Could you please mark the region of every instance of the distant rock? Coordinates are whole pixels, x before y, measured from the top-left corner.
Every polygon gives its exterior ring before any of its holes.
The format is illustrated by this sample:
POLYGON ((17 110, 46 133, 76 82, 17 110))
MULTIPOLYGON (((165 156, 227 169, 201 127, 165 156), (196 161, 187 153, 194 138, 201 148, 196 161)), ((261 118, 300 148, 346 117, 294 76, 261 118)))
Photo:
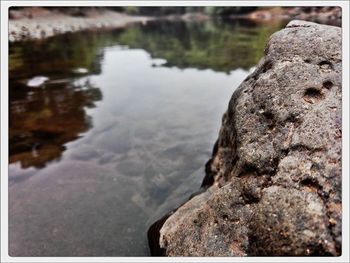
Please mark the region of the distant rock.
POLYGON ((249 14, 238 15, 239 17, 243 17, 258 22, 265 22, 279 20, 291 20, 295 19, 306 20, 324 24, 332 25, 337 26, 341 26, 342 22, 342 11, 341 7, 335 6, 325 6, 321 7, 313 6, 304 6, 302 7, 276 7, 260 9, 255 10, 249 14))
POLYGON ((83 30, 96 30, 116 28, 123 28, 133 23, 140 23, 144 24, 154 19, 150 17, 136 16, 132 16, 105 8, 82 7, 74 8, 44 8, 34 7, 30 8, 9 9, 9 22, 8 29, 10 42, 14 42, 37 39, 43 39, 57 35, 71 32, 75 32, 83 30))
POLYGON ((341 256, 341 148, 342 136, 341 103, 342 86, 341 77, 341 28, 300 21, 292 21, 282 30, 272 35, 266 47, 264 56, 253 73, 244 81, 234 93, 224 116, 218 140, 214 148, 212 159, 206 164, 206 176, 203 183, 202 192, 153 225, 149 232, 150 243, 153 255, 183 256, 341 256))

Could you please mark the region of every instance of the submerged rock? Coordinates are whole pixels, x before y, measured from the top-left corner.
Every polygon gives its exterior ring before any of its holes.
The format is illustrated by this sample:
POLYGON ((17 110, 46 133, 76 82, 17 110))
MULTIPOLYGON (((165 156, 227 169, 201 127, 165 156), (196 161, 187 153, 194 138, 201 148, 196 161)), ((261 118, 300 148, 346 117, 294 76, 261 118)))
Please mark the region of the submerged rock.
POLYGON ((324 255, 339 256, 341 252, 341 123, 341 28, 300 21, 292 21, 282 30, 272 35, 266 47, 264 56, 253 73, 245 80, 233 94, 227 111, 224 115, 218 140, 214 148, 212 159, 206 164, 206 175, 200 193, 153 225, 149 232, 152 255, 183 256, 309 256, 324 255))

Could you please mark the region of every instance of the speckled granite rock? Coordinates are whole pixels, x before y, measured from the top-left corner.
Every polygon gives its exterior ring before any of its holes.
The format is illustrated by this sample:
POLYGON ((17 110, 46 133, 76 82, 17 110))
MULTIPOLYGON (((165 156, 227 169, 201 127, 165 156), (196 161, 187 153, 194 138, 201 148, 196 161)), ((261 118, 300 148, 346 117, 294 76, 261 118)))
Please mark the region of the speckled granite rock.
POLYGON ((233 94, 227 111, 224 115, 218 140, 214 148, 212 159, 206 164, 206 176, 203 183, 203 191, 184 204, 171 214, 157 227, 159 248, 168 256, 289 256, 330 255, 337 256, 341 254, 341 91, 341 28, 300 21, 292 21, 282 30, 272 35, 266 47, 265 55, 259 63, 255 72, 248 77, 233 94))

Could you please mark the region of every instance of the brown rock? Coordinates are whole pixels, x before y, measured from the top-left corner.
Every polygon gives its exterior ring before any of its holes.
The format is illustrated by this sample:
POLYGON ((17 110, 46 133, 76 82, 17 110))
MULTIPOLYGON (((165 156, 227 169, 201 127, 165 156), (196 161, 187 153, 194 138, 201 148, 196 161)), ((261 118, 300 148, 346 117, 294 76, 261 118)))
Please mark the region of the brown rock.
POLYGON ((265 55, 259 63, 255 72, 248 77, 233 94, 227 111, 224 115, 222 125, 212 158, 206 165, 206 175, 203 186, 208 189, 196 196, 180 207, 159 226, 159 246, 167 256, 289 256, 330 255, 337 256, 341 254, 341 136, 341 28, 300 21, 292 21, 282 30, 272 35, 265 51, 265 55))

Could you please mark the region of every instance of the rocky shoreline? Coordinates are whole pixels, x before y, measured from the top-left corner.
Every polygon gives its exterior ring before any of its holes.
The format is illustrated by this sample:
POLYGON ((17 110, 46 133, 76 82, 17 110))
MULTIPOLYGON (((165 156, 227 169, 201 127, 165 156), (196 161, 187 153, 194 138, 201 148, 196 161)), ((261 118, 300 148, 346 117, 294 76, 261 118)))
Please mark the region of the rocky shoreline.
MULTIPOLYGON (((9 14, 9 41, 13 42, 46 38, 60 34, 85 30, 93 30, 122 28, 132 23, 146 23, 151 20, 157 19, 191 21, 203 21, 214 17, 207 14, 199 12, 193 12, 182 14, 173 14, 162 16, 152 16, 131 15, 106 8, 88 7, 53 8, 31 7, 17 9, 10 9, 9 14)), ((337 7, 298 7, 288 8, 273 7, 254 11, 249 13, 232 15, 221 17, 215 17, 222 19, 243 19, 258 23, 268 23, 281 20, 288 21, 295 19, 307 20, 330 25, 341 26, 341 8, 337 7)))
POLYGON ((235 17, 240 17, 254 21, 262 23, 267 22, 273 20, 284 20, 288 21, 296 19, 297 20, 305 20, 325 24, 336 26, 341 26, 342 18, 342 12, 341 8, 336 6, 314 7, 310 6, 310 7, 305 6, 303 7, 299 7, 283 8, 273 7, 269 9, 265 9, 254 11, 250 13, 235 17))
POLYGON ((23 10, 17 11, 16 10, 10 11, 9 30, 9 41, 12 42, 47 38, 55 35, 86 30, 113 29, 122 28, 132 23, 146 23, 154 18, 141 16, 132 16, 122 13, 106 10, 99 11, 91 10, 79 16, 75 16, 61 12, 57 12, 38 7, 34 8, 28 8, 23 10))
POLYGON ((206 165, 206 173, 201 190, 192 198, 151 226, 148 235, 152 255, 159 256, 340 256, 342 247, 341 230, 341 187, 342 183, 341 160, 341 92, 342 87, 341 78, 342 63, 341 52, 341 28, 297 20, 289 23, 286 28, 272 35, 266 47, 264 56, 253 73, 247 78, 233 94, 227 111, 223 117, 221 130, 213 151, 213 155, 206 165))

